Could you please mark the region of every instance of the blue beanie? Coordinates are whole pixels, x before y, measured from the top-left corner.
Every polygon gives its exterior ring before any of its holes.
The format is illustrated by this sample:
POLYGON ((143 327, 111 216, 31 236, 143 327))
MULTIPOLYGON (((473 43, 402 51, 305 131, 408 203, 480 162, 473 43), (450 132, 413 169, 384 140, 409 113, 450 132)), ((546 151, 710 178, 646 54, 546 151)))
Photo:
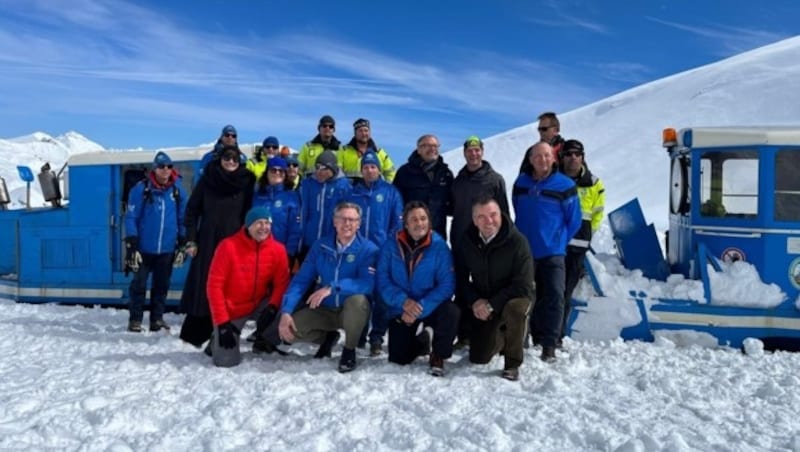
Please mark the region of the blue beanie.
POLYGON ((273 146, 277 148, 279 147, 279 141, 277 137, 271 136, 267 136, 269 137, 265 138, 262 144, 262 147, 273 146))
POLYGON ((299 165, 299 161, 296 154, 289 154, 285 159, 287 166, 290 164, 294 164, 299 165))
POLYGON ((234 126, 232 125, 227 125, 223 127, 222 131, 221 136, 223 136, 230 133, 231 134, 238 135, 236 130, 234 126))
POLYGON ((380 170, 381 166, 380 161, 375 153, 371 151, 366 152, 361 159, 361 166, 363 169, 363 166, 369 164, 377 166, 380 170))
POLYGON ((158 151, 153 161, 153 165, 152 166, 154 169, 162 165, 172 165, 173 163, 171 159, 167 154, 162 151, 158 151))
POLYGON ((274 168, 278 168, 283 169, 285 172, 288 166, 286 161, 282 158, 278 157, 272 157, 267 160, 267 168, 269 169, 274 168))
POLYGON ((255 221, 263 219, 272 222, 271 215, 269 208, 263 206, 259 207, 254 207, 249 210, 246 215, 245 222, 245 227, 250 227, 255 221))

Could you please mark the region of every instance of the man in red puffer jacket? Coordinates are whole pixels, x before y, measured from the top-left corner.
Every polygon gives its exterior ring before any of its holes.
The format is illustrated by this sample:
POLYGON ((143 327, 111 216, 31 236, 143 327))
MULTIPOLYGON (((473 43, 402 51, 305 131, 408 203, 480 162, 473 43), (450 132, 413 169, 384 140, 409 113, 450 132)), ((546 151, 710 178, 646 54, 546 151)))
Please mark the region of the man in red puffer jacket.
POLYGON ((271 212, 265 207, 253 207, 246 215, 244 227, 233 235, 223 240, 216 249, 212 260, 207 283, 207 291, 212 320, 214 325, 214 333, 211 343, 211 349, 214 365, 220 367, 233 367, 242 362, 239 347, 241 328, 269 292, 269 304, 265 312, 277 312, 289 282, 288 260, 285 247, 271 236, 271 212))

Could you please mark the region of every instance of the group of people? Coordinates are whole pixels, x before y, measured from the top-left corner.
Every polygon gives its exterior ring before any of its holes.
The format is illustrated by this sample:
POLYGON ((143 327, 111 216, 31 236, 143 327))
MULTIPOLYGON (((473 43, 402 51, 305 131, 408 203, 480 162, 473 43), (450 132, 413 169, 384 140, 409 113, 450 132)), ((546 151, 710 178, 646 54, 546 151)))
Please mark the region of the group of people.
POLYGON ((356 348, 369 346, 370 356, 381 356, 388 335, 388 361, 405 365, 427 355, 431 375, 442 376, 455 347, 469 347, 469 361, 487 364, 496 354, 504 355, 503 379, 518 380, 526 337, 542 347, 541 359, 551 362, 565 332, 569 301, 583 270, 583 257, 603 216, 603 183, 587 169, 582 142, 561 139, 557 115, 548 112, 539 117, 539 142, 528 148, 508 203, 505 180, 484 158, 484 144, 478 136, 469 136, 462 145, 465 164, 455 177, 439 153, 440 144, 436 135, 421 135, 406 163, 396 170, 391 159, 373 140, 369 120, 361 118, 353 123, 353 138, 344 146, 335 136, 336 121, 328 114, 319 119, 316 136, 302 146, 297 156, 281 152, 278 138, 268 137, 249 160, 240 152, 235 127, 225 126, 215 147, 203 160, 202 174, 187 200, 168 154, 158 152, 148 177, 130 191, 126 214, 126 264, 131 271, 129 331, 141 331, 146 280, 152 272, 150 331, 170 328, 163 320, 164 303, 172 269, 192 257, 179 307, 185 315, 179 338, 205 350, 217 366, 230 367, 240 363, 241 330, 249 319, 255 320, 256 330, 250 338, 254 352, 285 354, 287 345, 300 341, 319 343, 315 358, 329 357, 345 332, 338 370, 346 373, 357 367, 356 348))

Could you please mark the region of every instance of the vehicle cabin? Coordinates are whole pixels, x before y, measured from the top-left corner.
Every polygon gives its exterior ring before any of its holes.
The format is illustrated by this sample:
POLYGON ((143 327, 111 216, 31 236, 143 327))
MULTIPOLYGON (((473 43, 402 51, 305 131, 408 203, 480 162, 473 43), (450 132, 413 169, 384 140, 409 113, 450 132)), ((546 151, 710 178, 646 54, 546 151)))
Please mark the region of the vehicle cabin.
MULTIPOLYGON (((156 151, 108 152, 104 151, 72 155, 68 162, 63 192, 68 195, 68 203, 49 199, 46 193, 52 189, 43 182, 44 198, 52 203, 52 207, 0 211, 0 248, 9 252, 0 253, 0 297, 27 302, 58 302, 121 305, 127 304, 127 290, 131 277, 124 274, 124 215, 128 192, 150 170, 156 151)), ((166 151, 173 161, 186 193, 190 193, 200 173, 200 160, 209 149, 204 147, 195 149, 171 150, 166 151)), ((173 272, 167 305, 178 304, 188 265, 173 272)), ((40 182, 47 179, 40 174, 40 182)))
POLYGON ((664 130, 664 145, 670 157, 670 220, 667 244, 667 260, 672 273, 679 273, 697 280, 706 260, 699 250, 724 262, 743 260, 755 266, 764 282, 777 284, 787 295, 787 303, 794 303, 800 289, 800 173, 800 127, 751 127, 747 128, 688 128, 676 133, 674 129, 664 130))

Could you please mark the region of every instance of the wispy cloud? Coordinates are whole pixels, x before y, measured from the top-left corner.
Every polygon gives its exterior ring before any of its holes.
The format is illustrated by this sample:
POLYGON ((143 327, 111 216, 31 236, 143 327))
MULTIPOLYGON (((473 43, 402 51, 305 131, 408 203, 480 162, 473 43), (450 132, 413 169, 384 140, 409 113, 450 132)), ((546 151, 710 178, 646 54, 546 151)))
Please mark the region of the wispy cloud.
POLYGON ((524 19, 531 23, 544 26, 558 28, 577 28, 586 30, 595 33, 606 34, 610 32, 607 26, 597 21, 590 20, 588 11, 590 10, 584 2, 568 2, 552 0, 543 1, 542 7, 547 10, 547 14, 532 16, 528 16, 524 19))
POLYGON ((792 35, 775 31, 727 26, 712 22, 697 24, 679 23, 650 16, 646 16, 647 20, 669 27, 689 33, 705 39, 709 46, 715 46, 717 55, 725 57, 740 53, 771 43, 790 37, 792 35))
POLYGON ((499 131, 533 120, 537 112, 577 106, 597 98, 596 93, 555 64, 472 49, 457 49, 435 62, 412 60, 356 45, 338 37, 301 34, 235 36, 187 28, 167 16, 121 0, 66 2, 60 6, 44 0, 21 2, 0 0, 0 6, 11 12, 0 19, 0 87, 40 100, 36 103, 16 102, 16 108, 33 110, 37 114, 88 114, 110 120, 139 117, 138 122, 165 121, 181 126, 190 120, 200 126, 217 126, 223 121, 262 130, 285 130, 287 134, 312 135, 314 120, 323 111, 350 117, 369 115, 374 123, 390 123, 394 126, 384 139, 402 139, 398 133, 416 136, 423 124, 435 124, 440 133, 462 140, 463 128, 473 126, 475 121, 498 125, 499 131))

